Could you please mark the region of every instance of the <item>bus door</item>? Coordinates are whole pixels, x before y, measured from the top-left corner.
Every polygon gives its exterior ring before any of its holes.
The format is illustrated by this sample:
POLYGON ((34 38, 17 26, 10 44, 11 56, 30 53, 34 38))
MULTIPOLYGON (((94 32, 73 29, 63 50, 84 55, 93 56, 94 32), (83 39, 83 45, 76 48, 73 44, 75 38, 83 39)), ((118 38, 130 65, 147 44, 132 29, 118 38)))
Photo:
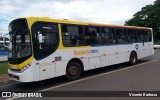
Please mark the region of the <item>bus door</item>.
POLYGON ((33 48, 35 60, 40 64, 38 64, 39 66, 39 70, 40 80, 46 79, 48 78, 55 77, 55 56, 54 56, 56 51, 59 44, 58 26, 58 24, 49 22, 48 22, 35 22, 32 27, 32 32, 33 44, 33 48))

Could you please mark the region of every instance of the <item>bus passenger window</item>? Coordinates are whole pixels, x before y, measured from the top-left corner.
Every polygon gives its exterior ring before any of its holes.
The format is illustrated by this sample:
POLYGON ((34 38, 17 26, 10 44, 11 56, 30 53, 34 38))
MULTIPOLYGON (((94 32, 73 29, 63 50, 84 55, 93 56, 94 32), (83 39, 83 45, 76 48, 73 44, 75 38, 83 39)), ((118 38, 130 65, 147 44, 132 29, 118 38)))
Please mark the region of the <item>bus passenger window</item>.
POLYGON ((100 44, 101 44, 101 43, 100 29, 99 28, 91 27, 85 27, 85 44, 87 45, 100 44))
POLYGON ((145 42, 151 42, 152 41, 152 37, 151 32, 152 31, 149 30, 145 31, 144 38, 145 38, 145 42))
POLYGON ((103 28, 102 31, 102 43, 105 44, 112 44, 116 43, 115 34, 114 33, 114 29, 110 28, 103 28))
POLYGON ((128 34, 129 42, 130 42, 134 43, 138 41, 137 37, 136 30, 128 30, 128 34))
POLYGON ((139 42, 143 42, 144 40, 144 34, 143 36, 144 32, 143 30, 137 30, 137 41, 139 42))
POLYGON ((116 29, 116 33, 118 41, 118 43, 128 43, 128 40, 126 30, 122 29, 116 29))
POLYGON ((137 30, 137 42, 141 42, 140 30, 137 30))
POLYGON ((139 35, 140 41, 138 42, 144 42, 144 31, 143 30, 139 30, 138 37, 139 35))
POLYGON ((79 26, 74 26, 76 25, 72 26, 74 25, 62 25, 62 37, 64 46, 76 46, 83 45, 83 37, 82 32, 83 34, 83 28, 79 26))

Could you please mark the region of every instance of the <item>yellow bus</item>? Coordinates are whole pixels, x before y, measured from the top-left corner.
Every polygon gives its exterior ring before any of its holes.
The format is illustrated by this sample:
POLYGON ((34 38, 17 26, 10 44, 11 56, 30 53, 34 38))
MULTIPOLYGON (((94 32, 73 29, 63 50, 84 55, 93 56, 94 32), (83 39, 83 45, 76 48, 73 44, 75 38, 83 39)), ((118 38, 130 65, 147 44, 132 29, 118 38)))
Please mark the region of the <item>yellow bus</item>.
POLYGON ((14 80, 21 82, 28 82, 39 81, 60 76, 65 75, 68 80, 73 80, 78 79, 81 75, 83 71, 85 71, 108 66, 121 63, 128 62, 133 66, 137 61, 137 60, 154 54, 153 39, 152 28, 129 26, 122 26, 116 25, 102 24, 83 22, 64 20, 53 19, 46 17, 27 17, 25 18, 19 18, 12 21, 9 25, 9 31, 10 41, 8 57, 9 68, 8 71, 10 77, 14 80))

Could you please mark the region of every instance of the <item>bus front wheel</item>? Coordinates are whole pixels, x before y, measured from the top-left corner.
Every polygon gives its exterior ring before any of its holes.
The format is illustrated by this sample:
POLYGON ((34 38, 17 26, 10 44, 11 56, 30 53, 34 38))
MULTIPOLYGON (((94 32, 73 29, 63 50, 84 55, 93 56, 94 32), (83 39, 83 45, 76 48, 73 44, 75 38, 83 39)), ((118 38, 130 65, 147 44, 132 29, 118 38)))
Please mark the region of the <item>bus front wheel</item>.
POLYGON ((74 61, 73 61, 69 62, 69 64, 67 65, 66 72, 66 78, 69 80, 74 80, 78 79, 81 75, 82 69, 81 70, 81 66, 78 62, 74 61))
POLYGON ((133 51, 130 55, 130 63, 129 61, 130 65, 132 65, 136 64, 137 60, 137 54, 134 52, 133 51))

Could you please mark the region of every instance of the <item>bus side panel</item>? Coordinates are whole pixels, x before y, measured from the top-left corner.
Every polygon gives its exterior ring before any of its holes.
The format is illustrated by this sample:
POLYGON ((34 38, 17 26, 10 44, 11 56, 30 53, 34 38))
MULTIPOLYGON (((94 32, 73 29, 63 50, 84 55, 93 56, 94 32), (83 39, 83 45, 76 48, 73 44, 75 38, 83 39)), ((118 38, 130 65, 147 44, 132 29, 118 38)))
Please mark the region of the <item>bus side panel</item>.
POLYGON ((82 63, 83 63, 84 71, 89 70, 89 66, 88 68, 89 64, 89 59, 87 58, 83 59, 81 59, 82 63))
POLYGON ((39 65, 40 74, 40 78, 39 76, 40 80, 42 80, 47 79, 55 77, 55 64, 50 64, 52 63, 48 64, 43 64, 39 65))
POLYGON ((149 42, 145 43, 145 56, 149 56, 153 54, 154 47, 153 46, 152 42, 149 42))
POLYGON ((101 67, 100 66, 100 57, 96 56, 98 57, 90 57, 89 60, 89 65, 90 69, 93 69, 101 67))
POLYGON ((133 45, 127 44, 128 45, 125 44, 123 45, 119 45, 107 46, 109 61, 109 65, 112 65, 125 62, 129 61, 129 57, 132 46, 133 45))
POLYGON ((35 81, 39 81, 40 80, 39 75, 40 77, 39 69, 39 65, 36 65, 36 61, 34 60, 33 59, 32 66, 34 66, 29 68, 32 70, 33 74, 33 80, 35 81))
POLYGON ((66 74, 66 68, 69 61, 58 61, 60 62, 56 62, 56 70, 55 73, 56 71, 56 76, 61 76, 66 74))

